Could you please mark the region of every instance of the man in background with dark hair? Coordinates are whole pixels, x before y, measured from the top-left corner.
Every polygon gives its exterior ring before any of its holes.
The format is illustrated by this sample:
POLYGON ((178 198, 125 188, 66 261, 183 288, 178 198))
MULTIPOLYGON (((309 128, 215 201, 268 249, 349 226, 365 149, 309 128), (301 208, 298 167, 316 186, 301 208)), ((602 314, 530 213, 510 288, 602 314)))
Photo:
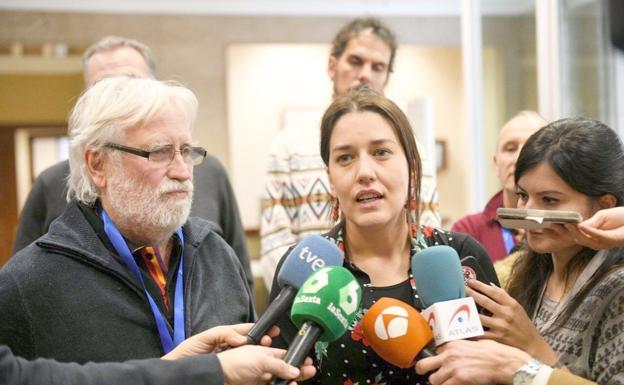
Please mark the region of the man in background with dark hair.
MULTIPOLYGON (((235 196, 225 169, 217 158, 207 155, 203 163, 194 169, 195 195, 190 215, 213 221, 217 226, 217 231, 234 250, 244 268, 249 287, 253 289, 253 280, 246 243, 235 196)), ((21 214, 13 250, 13 255, 47 232, 51 222, 61 215, 67 204, 66 198, 67 191, 65 182, 69 174, 69 161, 62 161, 42 172, 34 182, 21 214)), ((107 36, 89 47, 83 55, 83 70, 86 87, 90 87, 102 79, 115 76, 127 76, 143 78, 156 78, 156 67, 152 52, 149 47, 133 39, 123 37, 107 36)))
MULTIPOLYGON (((332 228, 336 220, 331 215, 333 203, 325 167, 319 153, 319 124, 311 130, 293 128, 280 131, 274 139, 270 150, 266 185, 262 204, 261 225, 261 267, 265 285, 270 289, 277 263, 288 248, 306 235, 322 233, 332 228)), ((338 32, 332 43, 327 71, 333 85, 333 98, 344 96, 353 88, 365 86, 379 92, 383 92, 393 68, 397 45, 394 33, 379 20, 372 18, 359 18, 351 21, 338 32)), ((420 209, 420 222, 425 225, 440 226, 440 220, 437 210, 437 196, 434 171, 423 168, 420 209)), ((423 149, 419 146, 421 158, 426 159, 423 149)))

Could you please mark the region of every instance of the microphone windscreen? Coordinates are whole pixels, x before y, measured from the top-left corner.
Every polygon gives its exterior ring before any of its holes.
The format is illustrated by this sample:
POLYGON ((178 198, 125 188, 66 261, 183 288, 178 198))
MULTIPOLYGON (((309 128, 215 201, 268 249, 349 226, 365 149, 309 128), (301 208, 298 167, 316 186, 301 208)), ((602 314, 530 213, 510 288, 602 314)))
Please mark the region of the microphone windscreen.
POLYGON ((293 248, 284 261, 278 274, 277 280, 280 287, 288 285, 298 289, 312 273, 328 266, 342 266, 344 258, 341 252, 335 244, 327 239, 319 235, 309 235, 304 238, 293 248))
POLYGON ((357 281, 350 271, 340 266, 333 266, 324 268, 312 274, 300 288, 294 300, 291 310, 291 319, 299 329, 305 321, 313 321, 324 330, 318 340, 329 342, 336 340, 344 334, 349 326, 354 320, 361 301, 361 288, 357 281))
POLYGON ((425 308, 437 302, 452 300, 465 297, 465 288, 463 278, 463 272, 458 254, 453 248, 443 245, 432 246, 422 250, 415 254, 412 259, 412 273, 421 302, 425 308))
POLYGON ((398 367, 405 368, 412 367, 418 355, 433 339, 431 328, 419 312, 411 306, 397 299, 382 297, 370 308, 362 319, 361 325, 364 336, 376 353, 386 361, 398 367))

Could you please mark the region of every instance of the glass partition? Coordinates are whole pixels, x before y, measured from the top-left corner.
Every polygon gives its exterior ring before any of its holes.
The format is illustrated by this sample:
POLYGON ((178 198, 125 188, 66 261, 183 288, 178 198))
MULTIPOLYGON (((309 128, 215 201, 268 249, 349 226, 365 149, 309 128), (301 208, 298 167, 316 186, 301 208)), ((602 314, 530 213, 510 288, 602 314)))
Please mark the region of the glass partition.
POLYGON ((610 42, 608 25, 607 2, 600 0, 560 0, 559 17, 560 47, 561 113, 562 117, 583 115, 601 120, 611 126, 616 126, 615 109, 614 50, 610 42))
POLYGON ((521 110, 538 110, 537 89, 535 0, 519 0, 512 2, 490 2, 483 0, 482 6, 483 76, 484 145, 484 158, 486 185, 486 194, 488 199, 501 188, 492 161, 495 150, 498 133, 505 122, 521 110))

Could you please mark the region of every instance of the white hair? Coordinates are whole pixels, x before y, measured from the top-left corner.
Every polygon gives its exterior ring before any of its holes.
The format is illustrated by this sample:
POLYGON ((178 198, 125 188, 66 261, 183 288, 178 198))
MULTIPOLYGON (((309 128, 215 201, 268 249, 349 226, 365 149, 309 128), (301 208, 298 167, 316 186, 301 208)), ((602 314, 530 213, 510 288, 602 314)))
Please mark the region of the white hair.
POLYGON ((67 199, 75 198, 86 204, 92 205, 99 196, 99 192, 88 171, 85 161, 85 153, 87 149, 102 150, 107 142, 123 143, 126 129, 151 122, 164 107, 173 104, 184 110, 191 127, 195 119, 198 103, 192 91, 177 83, 147 79, 124 77, 113 77, 101 80, 83 93, 76 104, 69 118, 69 158, 70 170, 67 199))

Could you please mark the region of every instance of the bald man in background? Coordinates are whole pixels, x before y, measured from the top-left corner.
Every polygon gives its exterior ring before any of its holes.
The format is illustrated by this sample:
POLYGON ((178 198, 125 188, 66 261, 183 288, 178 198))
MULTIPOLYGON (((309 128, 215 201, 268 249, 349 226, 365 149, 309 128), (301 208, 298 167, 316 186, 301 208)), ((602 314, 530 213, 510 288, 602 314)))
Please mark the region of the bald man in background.
MULTIPOLYGON (((253 280, 245 237, 235 196, 225 169, 217 158, 207 155, 203 163, 194 168, 195 196, 190 215, 210 220, 216 224, 216 231, 234 250, 244 269, 249 287, 253 290, 253 280)), ((67 193, 66 182, 69 172, 69 163, 65 160, 43 171, 34 182, 21 213, 13 251, 13 255, 47 232, 51 222, 61 215, 67 205, 66 197, 67 193)), ((142 78, 156 78, 156 67, 151 50, 144 44, 132 39, 114 36, 107 36, 90 46, 83 55, 83 70, 85 82, 87 88, 105 78, 117 76, 126 76, 142 78)))
POLYGON ((537 113, 533 111, 521 111, 509 120, 500 130, 496 150, 493 161, 502 189, 491 198, 482 212, 468 215, 462 218, 452 226, 452 231, 461 232, 469 234, 479 241, 484 247, 494 262, 502 259, 510 253, 520 242, 522 235, 502 227, 496 218, 496 210, 501 207, 515 208, 517 201, 514 178, 515 166, 520 151, 527 140, 533 134, 548 123, 537 113))

